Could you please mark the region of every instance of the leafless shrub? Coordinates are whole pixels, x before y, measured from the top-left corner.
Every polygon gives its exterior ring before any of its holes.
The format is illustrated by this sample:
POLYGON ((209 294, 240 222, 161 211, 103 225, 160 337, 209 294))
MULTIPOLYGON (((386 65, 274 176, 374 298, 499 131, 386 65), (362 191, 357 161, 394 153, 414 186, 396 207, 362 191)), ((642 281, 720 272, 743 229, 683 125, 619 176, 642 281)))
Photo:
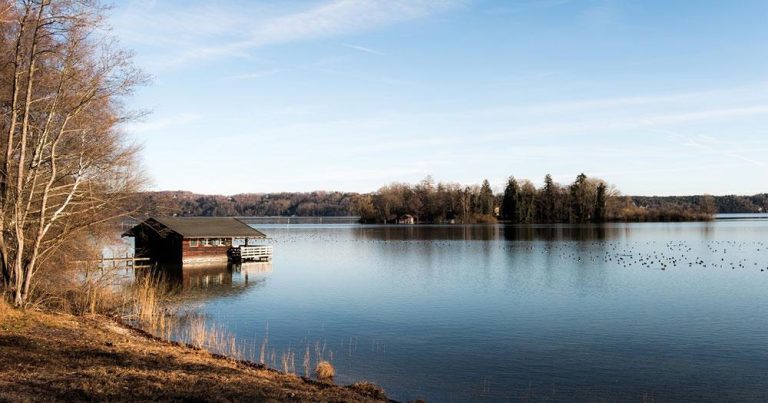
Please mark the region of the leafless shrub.
POLYGON ((335 375, 335 370, 331 363, 327 361, 320 361, 317 365, 315 369, 315 374, 318 380, 325 381, 331 381, 335 375))

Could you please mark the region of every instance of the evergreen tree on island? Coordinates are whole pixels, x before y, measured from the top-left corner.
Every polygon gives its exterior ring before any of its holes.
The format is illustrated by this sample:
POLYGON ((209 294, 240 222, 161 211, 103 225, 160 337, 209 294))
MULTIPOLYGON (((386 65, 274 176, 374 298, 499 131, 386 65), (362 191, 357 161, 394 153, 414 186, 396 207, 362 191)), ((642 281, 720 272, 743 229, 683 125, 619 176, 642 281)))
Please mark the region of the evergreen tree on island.
POLYGON ((539 205, 539 221, 543 223, 552 223, 556 221, 555 202, 557 197, 556 192, 556 187, 550 174, 546 174, 544 181, 544 187, 541 192, 541 199, 539 205))
POLYGON ((482 183, 480 191, 479 200, 480 213, 483 215, 492 215, 494 211, 494 204, 493 193, 489 181, 485 178, 482 183))
POLYGON ((512 221, 513 222, 517 222, 518 214, 518 207, 519 187, 515 178, 512 175, 508 180, 503 196, 501 210, 501 215, 503 219, 512 221))

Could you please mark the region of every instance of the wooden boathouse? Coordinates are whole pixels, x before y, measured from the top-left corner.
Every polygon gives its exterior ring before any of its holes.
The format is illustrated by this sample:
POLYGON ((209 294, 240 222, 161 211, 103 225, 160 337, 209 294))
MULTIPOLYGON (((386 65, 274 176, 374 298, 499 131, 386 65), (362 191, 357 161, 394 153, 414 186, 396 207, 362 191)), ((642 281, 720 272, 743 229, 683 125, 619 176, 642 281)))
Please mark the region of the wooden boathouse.
POLYGON ((270 261, 272 256, 272 246, 263 244, 267 235, 232 217, 151 217, 125 232, 122 236, 134 237, 135 241, 135 249, 134 256, 138 258, 148 258, 157 263, 217 263, 231 261, 270 261))

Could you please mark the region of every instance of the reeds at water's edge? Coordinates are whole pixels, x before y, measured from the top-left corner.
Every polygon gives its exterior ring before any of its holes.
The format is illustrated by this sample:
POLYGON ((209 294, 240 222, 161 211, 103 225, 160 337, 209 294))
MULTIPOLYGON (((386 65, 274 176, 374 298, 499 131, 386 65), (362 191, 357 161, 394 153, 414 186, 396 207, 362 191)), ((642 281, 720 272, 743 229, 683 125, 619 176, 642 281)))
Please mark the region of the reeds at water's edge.
MULTIPOLYGON (((123 316, 128 322, 160 338, 171 341, 176 341, 235 359, 249 359, 256 362, 256 349, 255 338, 251 345, 238 341, 234 335, 224 327, 208 323, 205 316, 178 308, 172 301, 173 290, 159 276, 147 275, 139 278, 126 290, 127 301, 126 305, 127 309, 123 316)), ((269 345, 269 327, 267 323, 264 336, 258 350, 258 363, 268 367, 278 369, 289 374, 299 375, 296 366, 296 353, 301 350, 290 346, 284 351, 279 353, 269 345)), ((328 374, 328 367, 334 372, 329 361, 333 359, 333 352, 327 349, 325 343, 318 341, 312 344, 306 340, 302 362, 303 376, 310 377, 312 369, 311 345, 314 349, 316 368, 322 364, 324 374, 328 374)), ((320 375, 316 369, 315 374, 320 375)))

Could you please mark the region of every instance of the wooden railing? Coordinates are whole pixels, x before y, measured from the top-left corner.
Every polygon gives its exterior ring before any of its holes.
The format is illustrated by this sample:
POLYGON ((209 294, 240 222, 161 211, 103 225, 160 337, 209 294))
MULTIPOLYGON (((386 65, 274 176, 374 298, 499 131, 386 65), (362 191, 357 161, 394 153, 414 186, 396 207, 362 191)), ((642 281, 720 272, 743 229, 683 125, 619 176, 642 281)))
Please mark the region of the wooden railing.
POLYGON ((272 259, 273 251, 273 245, 256 245, 254 246, 242 246, 231 248, 230 255, 233 261, 269 261, 272 259))

